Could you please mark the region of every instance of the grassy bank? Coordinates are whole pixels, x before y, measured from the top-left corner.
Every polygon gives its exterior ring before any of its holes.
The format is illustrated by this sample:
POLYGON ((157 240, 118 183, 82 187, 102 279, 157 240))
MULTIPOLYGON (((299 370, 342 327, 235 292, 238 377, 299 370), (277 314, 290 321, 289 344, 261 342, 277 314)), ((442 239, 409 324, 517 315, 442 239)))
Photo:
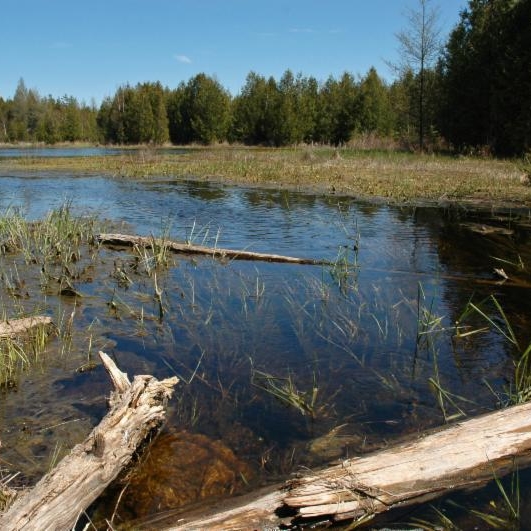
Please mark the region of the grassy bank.
POLYGON ((265 149, 237 147, 195 147, 173 154, 168 152, 162 153, 152 149, 132 150, 130 154, 104 157, 36 158, 25 157, 0 161, 0 170, 18 170, 34 172, 59 170, 75 173, 100 173, 126 177, 168 176, 178 178, 184 177, 241 184, 261 185, 300 189, 310 189, 330 193, 340 193, 362 198, 375 197, 393 201, 415 201, 513 203, 525 206, 531 206, 531 189, 529 177, 517 162, 482 158, 423 155, 394 152, 363 152, 346 149, 321 148, 265 149))

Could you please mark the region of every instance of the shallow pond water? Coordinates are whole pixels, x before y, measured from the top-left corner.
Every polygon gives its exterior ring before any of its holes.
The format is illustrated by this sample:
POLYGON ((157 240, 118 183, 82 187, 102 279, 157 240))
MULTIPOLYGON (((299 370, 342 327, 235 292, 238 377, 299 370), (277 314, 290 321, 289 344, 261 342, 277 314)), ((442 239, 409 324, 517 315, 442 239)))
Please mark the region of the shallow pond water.
MULTIPOLYGON (((117 511, 123 520, 150 517, 151 513, 234 493, 285 477, 302 466, 314 466, 384 446, 388 442, 458 418, 494 409, 505 396, 512 377, 516 347, 476 312, 462 316, 471 299, 503 329, 504 325, 492 295, 504 310, 521 345, 529 344, 531 228, 528 212, 483 212, 356 202, 349 198, 157 178, 139 181, 94 176, 0 175, 0 212, 18 212, 30 220, 38 220, 66 203, 79 216, 96 216, 121 232, 160 236, 223 247, 330 260, 330 266, 307 266, 172 256, 167 266, 156 270, 163 312, 154 297, 154 282, 148 256, 137 256, 132 249, 99 248, 93 263, 77 262, 76 297, 62 296, 51 286, 43 286, 38 267, 8 253, 0 256, 1 300, 5 314, 39 310, 62 322, 73 314, 73 335, 67 350, 63 338, 52 339, 44 355, 18 375, 14 384, 0 388, 0 467, 22 471, 21 478, 32 480, 44 473, 55 459, 81 440, 105 413, 105 397, 111 387, 102 369, 78 370, 93 361, 98 348, 110 353, 127 374, 153 374, 160 378, 177 374, 182 380, 170 405, 165 433, 151 448, 149 465, 139 468, 117 511), (178 453, 204 455, 200 462, 179 462, 178 453), (24 279, 24 292, 13 298, 11 287, 15 280, 24 279), (493 270, 503 268, 510 278, 502 283, 493 270), (210 478, 197 486, 198 469, 210 478), (166 477, 171 457, 175 478, 166 477), (485 331, 468 336, 466 332, 481 328, 485 331)), ((113 512, 118 492, 109 491, 94 513, 113 512)))
POLYGON ((81 157, 100 156, 119 155, 129 152, 126 150, 117 148, 95 147, 84 147, 74 148, 68 147, 64 148, 58 147, 42 147, 10 148, 4 147, 0 149, 0 158, 30 158, 35 157, 44 158, 67 157, 81 157))
MULTIPOLYGON (((81 157, 93 157, 136 154, 146 150, 142 148, 130 148, 126 149, 122 148, 94 146, 80 147, 75 148, 71 147, 39 147, 29 146, 24 148, 16 147, 4 147, 0 146, 0 158, 40 158, 81 157)), ((182 148, 150 148, 149 151, 167 155, 174 154, 178 155, 187 152, 182 148)))

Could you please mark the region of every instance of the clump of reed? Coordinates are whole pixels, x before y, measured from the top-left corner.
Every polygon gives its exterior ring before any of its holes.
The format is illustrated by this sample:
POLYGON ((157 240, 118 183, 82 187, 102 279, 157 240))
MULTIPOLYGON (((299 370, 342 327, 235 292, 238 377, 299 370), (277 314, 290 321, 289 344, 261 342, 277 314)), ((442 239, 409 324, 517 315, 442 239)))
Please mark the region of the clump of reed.
POLYGON ((408 524, 420 529, 428 531, 439 529, 458 531, 466 528, 481 529, 491 529, 516 530, 521 529, 522 519, 521 509, 522 505, 521 495, 520 476, 518 468, 515 468, 509 478, 502 480, 494 473, 491 486, 484 489, 489 501, 480 505, 476 500, 475 505, 479 508, 471 508, 467 502, 459 501, 449 498, 436 505, 430 505, 427 510, 420 510, 427 515, 412 517, 408 524))
POLYGON ((38 361, 46 350, 47 343, 51 330, 49 325, 35 326, 31 331, 19 337, 8 337, 0 338, 0 386, 8 389, 12 387, 16 387, 16 375, 38 361))
POLYGON ((303 415, 309 415, 313 420, 324 407, 317 407, 317 403, 319 391, 319 387, 314 372, 313 384, 311 390, 306 391, 302 391, 297 388, 295 383, 291 374, 286 377, 277 377, 271 374, 252 368, 252 384, 256 387, 264 391, 286 405, 294 408, 303 415))
MULTIPOLYGON (((41 220, 29 221, 17 209, 9 208, 0 218, 0 299, 3 309, 3 320, 48 313, 50 308, 49 296, 58 297, 53 304, 59 304, 62 297, 73 299, 81 295, 75 285, 89 277, 99 251, 94 238, 95 232, 100 228, 96 218, 74 215, 71 203, 67 202, 50 212, 41 220)), ((30 334, 20 338, 5 338, 0 341, 0 379, 6 387, 16 385, 17 374, 38 362, 47 348, 47 341, 50 330, 45 327, 36 327, 30 334)), ((69 319, 56 321, 65 325, 63 330, 56 328, 63 351, 68 349, 72 334, 74 311, 69 319)))
POLYGON ((77 217, 73 215, 70 203, 66 203, 56 209, 51 210, 43 220, 35 222, 29 221, 16 210, 8 210, 0 219, 0 234, 2 238, 2 246, 4 253, 22 253, 27 263, 48 262, 60 264, 66 266, 79 260, 79 247, 82 242, 92 242, 95 231, 95 219, 88 217, 77 217))

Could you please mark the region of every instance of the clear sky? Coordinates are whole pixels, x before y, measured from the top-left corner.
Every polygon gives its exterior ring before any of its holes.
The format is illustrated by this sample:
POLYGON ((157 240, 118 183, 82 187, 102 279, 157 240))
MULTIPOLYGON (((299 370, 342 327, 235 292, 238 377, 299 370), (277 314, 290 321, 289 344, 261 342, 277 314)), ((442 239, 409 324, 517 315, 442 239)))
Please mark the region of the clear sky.
MULTIPOLYGON (((249 71, 279 79, 286 69, 323 81, 331 75, 337 78, 345 71, 362 76, 374 65, 380 75, 390 80, 393 76, 385 61, 398 62, 398 50, 396 33, 407 28, 405 9, 418 6, 417 0, 0 0, 0 96, 5 99, 13 97, 19 79, 23 78, 28 88, 34 88, 43 96, 71 95, 90 104, 93 97, 98 105, 105 96, 112 96, 120 84, 157 81, 171 88, 201 72, 214 76, 233 94, 238 94, 249 71)), ((460 12, 468 4, 467 0, 432 0, 431 4, 440 8, 440 24, 445 38, 458 21, 460 12)))

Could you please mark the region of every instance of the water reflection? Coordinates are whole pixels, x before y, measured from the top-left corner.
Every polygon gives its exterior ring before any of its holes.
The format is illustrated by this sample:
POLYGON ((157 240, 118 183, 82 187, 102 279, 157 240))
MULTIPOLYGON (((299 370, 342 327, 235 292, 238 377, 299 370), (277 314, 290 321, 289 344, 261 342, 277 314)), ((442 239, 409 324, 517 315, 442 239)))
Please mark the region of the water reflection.
MULTIPOLYGON (((75 285, 83 296, 76 303, 48 294, 43 307, 53 315, 76 312, 76 347, 67 357, 53 356, 39 368, 23 374, 17 393, 3 392, 0 396, 0 435, 5 451, 3 458, 17 463, 27 476, 45 468, 46 450, 64 437, 66 447, 91 426, 101 409, 108 384, 100 369, 87 373, 75 372, 99 348, 109 351, 128 374, 178 375, 182 380, 170 408, 167 441, 171 444, 199 444, 227 455, 235 455, 251 486, 282 477, 301 466, 314 466, 327 460, 330 453, 317 454, 316 449, 336 445, 339 457, 374 449, 399 436, 415 433, 462 413, 474 414, 497 406, 497 393, 502 393, 512 374, 512 349, 498 333, 489 330, 463 341, 454 340, 455 324, 470 298, 498 297, 517 328, 522 344, 529 341, 526 325, 530 310, 526 274, 517 264, 530 262, 529 230, 511 221, 481 220, 514 229, 514 234, 478 234, 462 225, 470 220, 467 212, 358 203, 346 197, 334 197, 176 181, 131 181, 98 177, 45 176, 38 178, 0 176, 0 208, 20 208, 33 220, 70 198, 75 210, 127 223, 129 231, 146 235, 153 234, 228 247, 328 259, 335 264, 328 267, 218 261, 205 258, 173 257, 171 267, 157 272, 157 283, 163 294, 164 317, 160 320, 152 277, 141 271, 148 261, 130 251, 99 250, 95 274, 75 285), (503 265, 520 283, 497 284, 491 272, 500 257, 515 263, 503 265), (75 422, 79 429, 68 434, 53 426, 75 422), (117 266, 131 281, 123 285, 116 277, 117 266), (330 438, 338 425, 347 425, 341 438, 330 438), (453 398, 442 402, 436 384, 453 398), (350 253, 346 262, 342 260, 346 248, 350 253)), ((4 278, 13 274, 13 257, 3 256, 1 266, 4 278)), ((134 505, 134 493, 128 493, 128 512, 134 505)), ((33 267, 21 262, 17 273, 33 267)), ((37 292, 39 272, 34 270, 37 292)))
POLYGON ((0 158, 33 158, 37 157, 42 158, 69 157, 113 156, 131 153, 131 150, 127 150, 118 148, 96 147, 91 147, 73 148, 69 147, 65 148, 57 147, 29 147, 25 148, 0 148, 0 158))
MULTIPOLYGON (((69 158, 74 157, 94 157, 124 155, 135 155, 140 153, 146 152, 146 148, 126 148, 104 147, 100 146, 98 147, 18 147, 12 148, 4 147, 0 147, 0 158, 54 158, 65 157, 69 158)), ((187 152, 181 148, 148 148, 149 153, 153 153, 167 155, 180 155, 187 152)))

